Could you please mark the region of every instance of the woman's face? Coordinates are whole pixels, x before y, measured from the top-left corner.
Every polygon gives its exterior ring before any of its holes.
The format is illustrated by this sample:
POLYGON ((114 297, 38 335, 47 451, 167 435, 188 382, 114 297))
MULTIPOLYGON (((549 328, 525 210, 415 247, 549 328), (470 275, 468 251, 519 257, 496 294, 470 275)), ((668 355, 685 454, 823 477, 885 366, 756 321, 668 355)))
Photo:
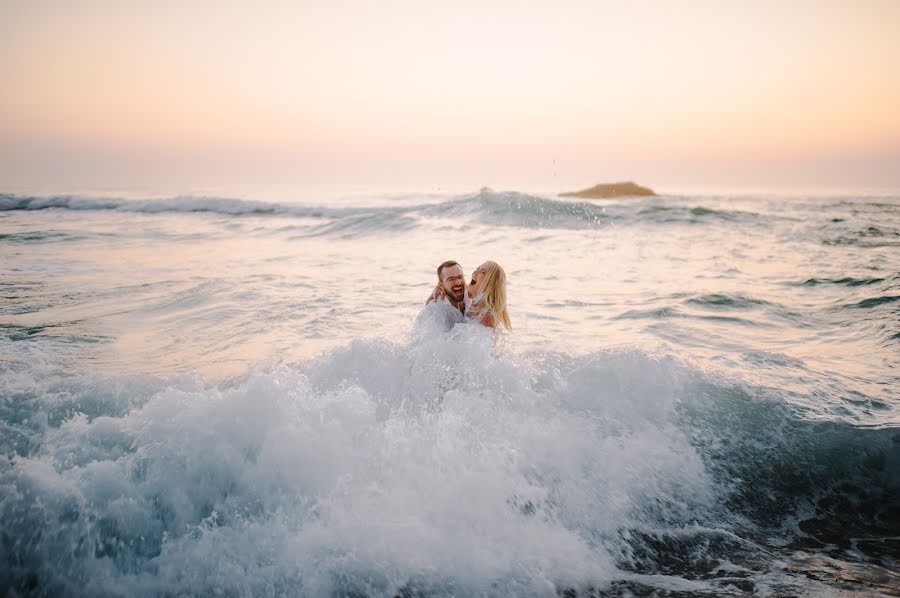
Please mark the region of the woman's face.
POLYGON ((486 270, 484 265, 480 266, 473 272, 471 280, 467 289, 468 294, 470 298, 474 298, 480 292, 482 283, 486 275, 486 270))

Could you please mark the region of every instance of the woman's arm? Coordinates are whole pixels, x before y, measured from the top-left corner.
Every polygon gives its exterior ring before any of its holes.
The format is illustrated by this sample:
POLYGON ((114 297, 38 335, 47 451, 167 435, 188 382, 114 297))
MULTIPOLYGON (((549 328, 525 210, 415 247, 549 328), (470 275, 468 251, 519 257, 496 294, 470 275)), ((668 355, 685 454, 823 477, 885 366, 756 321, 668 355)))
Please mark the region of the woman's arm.
POLYGON ((486 312, 480 319, 480 323, 485 326, 492 328, 496 328, 496 323, 493 315, 490 311, 486 311, 486 312))
POLYGON ((443 287, 439 282, 435 288, 431 295, 427 298, 425 304, 444 298, 446 296, 446 292, 443 287))

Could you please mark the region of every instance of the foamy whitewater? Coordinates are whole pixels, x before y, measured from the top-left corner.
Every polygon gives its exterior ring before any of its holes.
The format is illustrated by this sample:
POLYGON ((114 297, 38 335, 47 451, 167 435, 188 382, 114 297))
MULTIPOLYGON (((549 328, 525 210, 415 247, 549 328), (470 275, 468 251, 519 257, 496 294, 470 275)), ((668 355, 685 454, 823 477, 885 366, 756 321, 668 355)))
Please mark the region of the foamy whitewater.
POLYGON ((486 189, 479 193, 369 195, 294 203, 208 197, 155 198, 0 195, 0 587, 11 596, 603 596, 844 595, 900 595, 900 198, 893 196, 671 196, 586 202, 486 189), (482 327, 462 323, 449 333, 412 328, 436 277, 433 269, 446 258, 460 261, 467 276, 487 258, 505 266, 513 331, 496 339, 482 327))

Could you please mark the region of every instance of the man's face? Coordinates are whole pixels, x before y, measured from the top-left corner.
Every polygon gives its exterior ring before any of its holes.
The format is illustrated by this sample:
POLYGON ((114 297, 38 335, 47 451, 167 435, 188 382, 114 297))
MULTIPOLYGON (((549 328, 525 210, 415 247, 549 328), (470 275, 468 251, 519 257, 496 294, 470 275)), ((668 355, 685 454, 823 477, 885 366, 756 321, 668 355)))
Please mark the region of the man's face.
POLYGON ((448 297, 457 303, 463 301, 465 295, 466 287, 464 274, 460 265, 445 267, 441 272, 441 283, 448 297))

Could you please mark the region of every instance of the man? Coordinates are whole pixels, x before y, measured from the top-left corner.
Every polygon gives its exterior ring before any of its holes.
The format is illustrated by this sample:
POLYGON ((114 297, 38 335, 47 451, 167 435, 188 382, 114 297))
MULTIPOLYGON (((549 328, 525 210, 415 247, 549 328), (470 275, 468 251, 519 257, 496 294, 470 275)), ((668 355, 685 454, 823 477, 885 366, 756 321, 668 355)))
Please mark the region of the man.
POLYGON ((425 322, 438 327, 444 331, 449 331, 455 324, 464 321, 466 286, 465 277, 462 267, 456 262, 451 260, 443 262, 437 269, 438 283, 436 293, 443 289, 443 297, 430 297, 417 320, 417 326, 425 322))

